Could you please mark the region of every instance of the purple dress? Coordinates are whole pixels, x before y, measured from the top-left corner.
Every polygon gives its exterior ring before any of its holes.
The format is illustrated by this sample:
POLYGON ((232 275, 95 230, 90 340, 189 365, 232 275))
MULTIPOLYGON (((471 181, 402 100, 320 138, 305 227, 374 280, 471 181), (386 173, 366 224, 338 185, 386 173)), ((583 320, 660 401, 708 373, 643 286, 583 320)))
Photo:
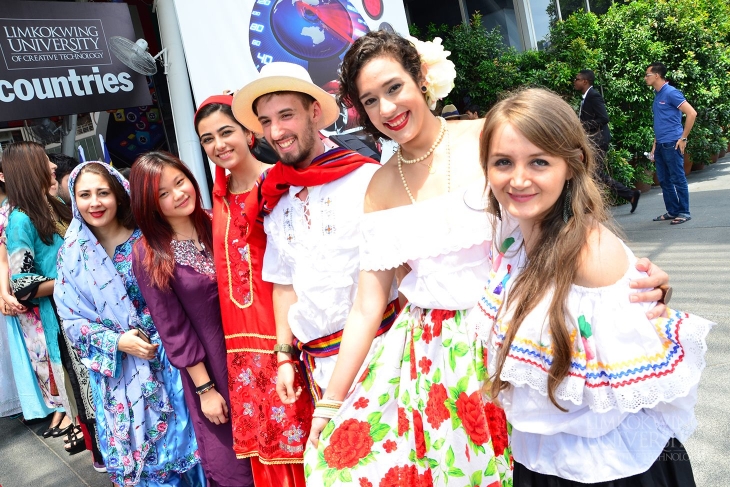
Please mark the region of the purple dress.
POLYGON ((143 265, 145 250, 142 242, 138 242, 133 253, 133 270, 138 279, 140 290, 146 301, 171 363, 180 370, 186 399, 197 438, 202 464, 210 486, 244 487, 253 486, 250 462, 246 459, 237 459, 233 449, 233 440, 231 422, 216 426, 203 415, 195 386, 186 368, 202 361, 215 384, 216 389, 229 405, 227 362, 214 263, 210 253, 198 251, 192 241, 173 241, 171 245, 175 256, 175 268, 167 290, 161 290, 153 286, 143 265))

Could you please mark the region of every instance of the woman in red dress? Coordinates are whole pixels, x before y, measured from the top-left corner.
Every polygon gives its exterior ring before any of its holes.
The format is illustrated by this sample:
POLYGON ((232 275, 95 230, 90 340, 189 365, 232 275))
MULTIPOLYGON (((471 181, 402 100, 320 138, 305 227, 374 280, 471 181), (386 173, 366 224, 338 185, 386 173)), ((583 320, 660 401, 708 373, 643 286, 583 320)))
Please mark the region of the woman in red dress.
POLYGON ((304 487, 303 452, 310 426, 313 407, 300 373, 300 385, 303 392, 296 403, 289 405, 282 404, 275 390, 277 366, 298 367, 295 363, 278 363, 273 347, 277 343, 272 301, 272 284, 263 281, 261 275, 266 239, 261 218, 250 231, 243 215, 245 201, 251 191, 256 191, 266 175, 267 166, 253 156, 250 150, 255 142, 254 135, 235 120, 231 110, 232 95, 218 95, 206 99, 195 114, 195 125, 202 147, 217 167, 213 192, 213 250, 217 274, 229 373, 230 408, 234 438, 234 451, 239 458, 250 458, 256 486, 304 487))

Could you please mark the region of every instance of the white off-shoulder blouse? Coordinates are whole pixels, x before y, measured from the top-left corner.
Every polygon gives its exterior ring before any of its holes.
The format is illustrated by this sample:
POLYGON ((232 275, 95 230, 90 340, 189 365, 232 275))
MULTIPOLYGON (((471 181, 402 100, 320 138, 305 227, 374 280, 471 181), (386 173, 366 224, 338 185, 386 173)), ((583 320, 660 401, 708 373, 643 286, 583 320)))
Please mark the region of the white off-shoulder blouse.
POLYGON ((363 216, 361 228, 362 238, 360 245, 360 268, 364 270, 382 270, 395 268, 405 263, 412 269, 400 284, 399 290, 411 304, 426 309, 462 310, 472 308, 476 303, 489 276, 489 253, 492 231, 491 216, 484 211, 484 180, 464 188, 413 204, 370 213, 363 216))
MULTIPOLYGON (((547 397, 548 371, 553 359, 551 339, 547 319, 551 293, 525 318, 511 346, 500 377, 512 385, 499 395, 512 427, 513 459, 533 471, 585 483, 609 481, 646 472, 657 458, 670 438, 686 441, 696 427, 694 411, 701 372, 705 365, 706 337, 713 323, 699 317, 673 310, 666 317, 649 320, 645 314, 654 303, 629 303, 630 281, 645 276, 635 268, 634 254, 624 245, 629 261, 625 275, 612 285, 594 289, 573 285, 568 297, 569 323, 573 348, 569 374, 555 391, 557 401, 567 412, 560 411, 547 397)), ((501 309, 516 278, 526 263, 526 254, 518 231, 495 246, 493 263, 486 288, 469 318, 488 347, 490 375, 496 372, 496 359, 511 321, 512 311, 501 309)))

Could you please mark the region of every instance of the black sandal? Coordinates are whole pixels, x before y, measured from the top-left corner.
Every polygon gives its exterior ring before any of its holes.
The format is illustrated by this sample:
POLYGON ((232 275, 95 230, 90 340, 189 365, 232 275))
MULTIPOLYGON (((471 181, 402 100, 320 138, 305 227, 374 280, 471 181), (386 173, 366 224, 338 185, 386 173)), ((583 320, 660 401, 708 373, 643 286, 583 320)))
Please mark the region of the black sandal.
POLYGON ((664 214, 659 216, 653 219, 653 221, 668 221, 673 220, 677 217, 671 215, 667 213, 664 214))
POLYGON ((83 436, 78 436, 82 432, 80 427, 76 426, 68 435, 69 439, 68 443, 63 447, 69 455, 74 455, 83 451, 86 450, 85 439, 83 436))
POLYGON ((72 437, 77 435, 82 432, 80 426, 74 426, 74 427, 73 431, 69 432, 68 432, 67 436, 63 440, 65 444, 67 444, 71 441, 72 437))

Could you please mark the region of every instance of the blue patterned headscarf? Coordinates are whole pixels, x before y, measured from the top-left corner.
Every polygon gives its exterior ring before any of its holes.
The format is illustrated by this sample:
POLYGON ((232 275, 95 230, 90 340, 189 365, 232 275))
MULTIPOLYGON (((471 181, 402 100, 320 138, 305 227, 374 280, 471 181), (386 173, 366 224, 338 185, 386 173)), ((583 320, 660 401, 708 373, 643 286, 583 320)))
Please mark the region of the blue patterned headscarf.
POLYGON ((121 464, 106 468, 124 469, 123 478, 139 480, 147 455, 155 442, 165 436, 167 417, 173 410, 169 398, 161 381, 159 351, 157 357, 150 361, 120 352, 117 347, 120 335, 135 328, 144 327, 129 297, 125 285, 114 264, 83 219, 78 209, 74 192, 76 180, 81 170, 90 163, 101 165, 129 191, 129 184, 118 171, 105 163, 92 161, 76 166, 69 178, 69 192, 71 196, 73 217, 58 257, 58 276, 54 291, 54 297, 62 323, 71 342, 85 366, 91 370, 95 383, 100 385, 104 412, 110 431, 106 434, 129 456, 122 458, 121 464))

